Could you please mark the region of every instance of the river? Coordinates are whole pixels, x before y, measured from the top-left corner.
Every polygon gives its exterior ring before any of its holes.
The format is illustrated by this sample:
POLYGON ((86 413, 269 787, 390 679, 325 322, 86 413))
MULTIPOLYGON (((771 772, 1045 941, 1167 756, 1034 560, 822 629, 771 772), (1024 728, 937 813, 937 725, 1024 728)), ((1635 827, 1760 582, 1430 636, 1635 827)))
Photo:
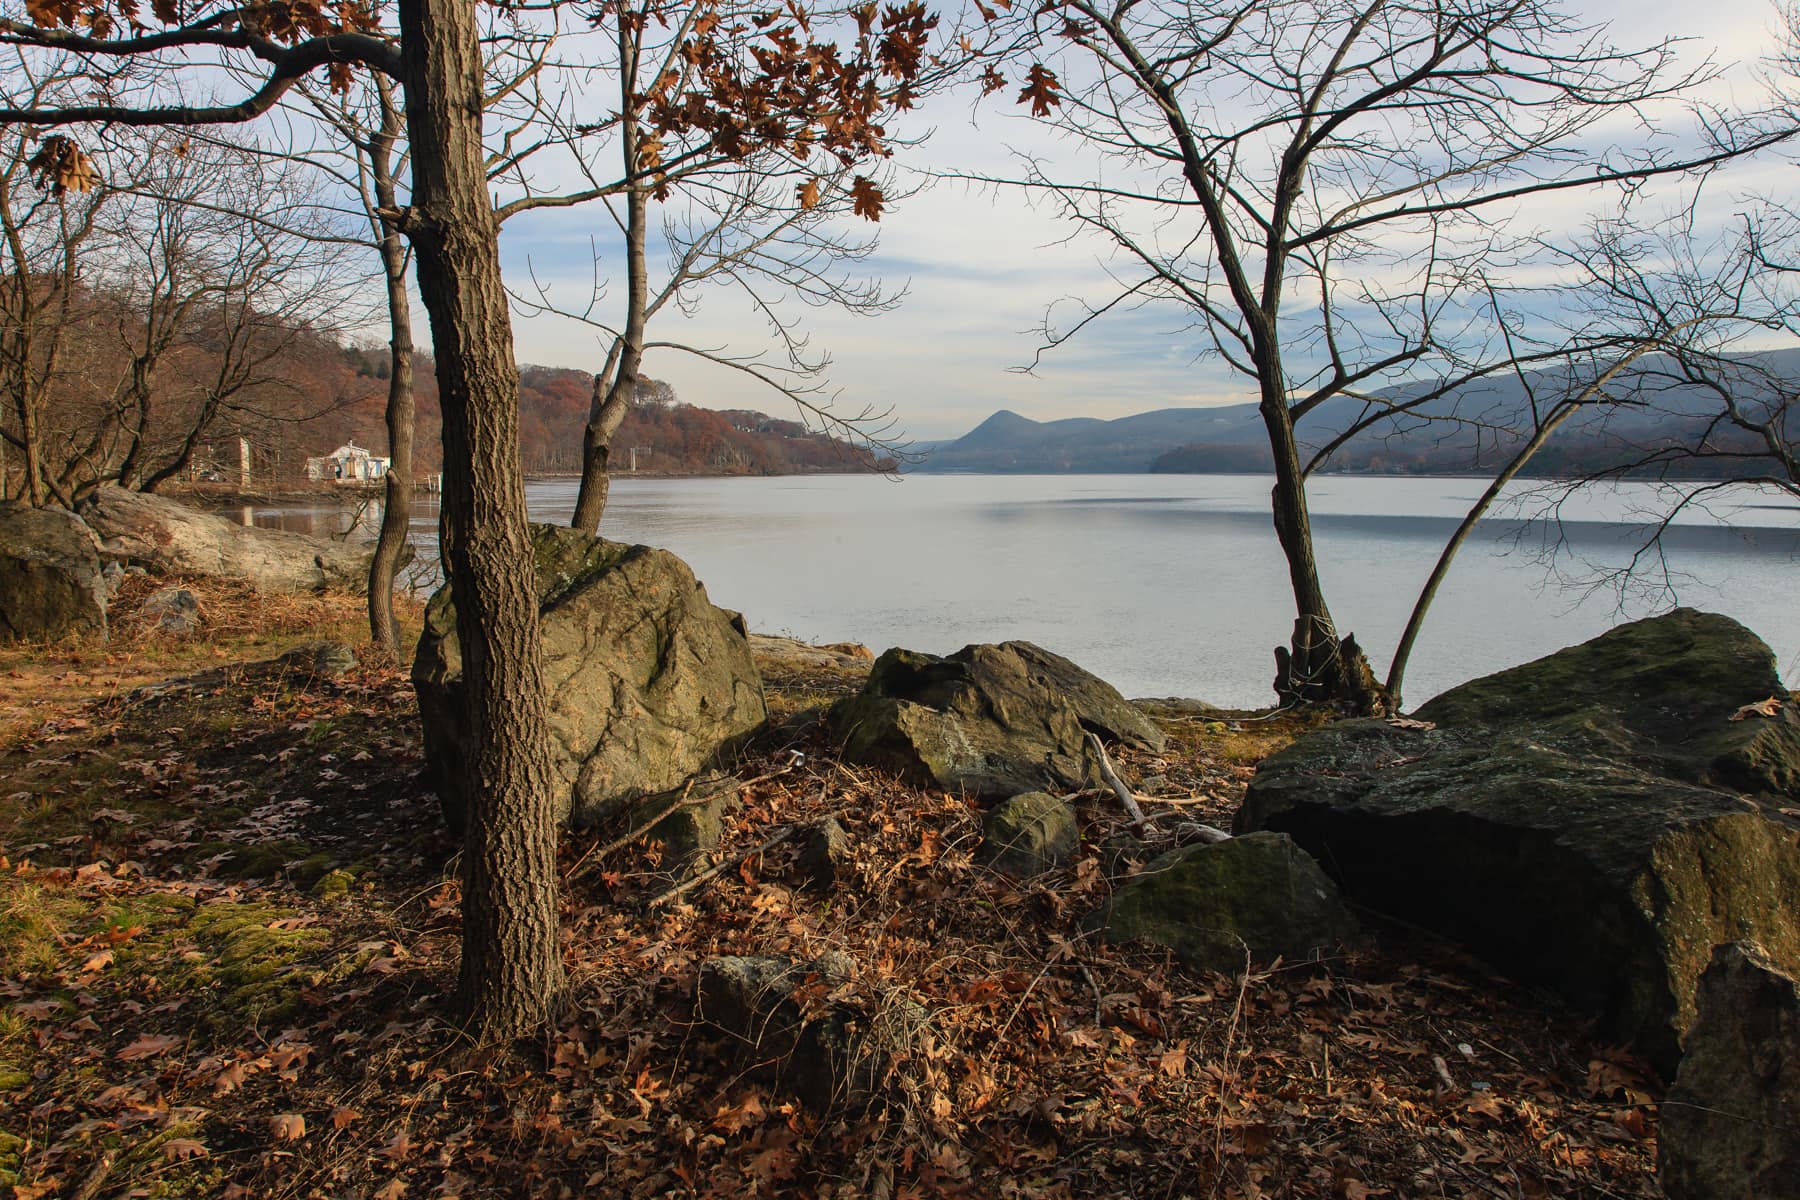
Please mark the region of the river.
MULTIPOLYGON (((759 632, 947 652, 970 642, 1025 638, 1068 656, 1133 696, 1187 695, 1237 707, 1269 702, 1273 647, 1290 636, 1292 612, 1285 571, 1267 514, 1269 479, 1255 476, 913 475, 897 481, 869 476, 690 479, 615 478, 604 533, 611 538, 667 547, 688 561, 718 604, 741 610, 759 632)), ((1630 484, 1566 503, 1553 570, 1544 547, 1556 529, 1514 508, 1479 527, 1438 597, 1412 659, 1405 693, 1415 704, 1457 683, 1591 637, 1622 620, 1683 604, 1731 614, 1769 641, 1790 684, 1800 677, 1800 511, 1764 495, 1685 514, 1661 547, 1670 578, 1621 594, 1599 577, 1627 563, 1642 539, 1642 513, 1655 499, 1648 485, 1630 484)), ((1471 479, 1325 476, 1312 484, 1315 537, 1327 592, 1340 629, 1354 632, 1383 672, 1419 587, 1447 536, 1485 482, 1471 479)), ((256 523, 321 532, 347 524, 343 509, 289 507, 255 511, 256 523)), ((534 517, 561 523, 573 511, 574 480, 541 480, 527 488, 534 517)), ((421 503, 414 532, 428 561, 435 543, 436 505, 421 503)))

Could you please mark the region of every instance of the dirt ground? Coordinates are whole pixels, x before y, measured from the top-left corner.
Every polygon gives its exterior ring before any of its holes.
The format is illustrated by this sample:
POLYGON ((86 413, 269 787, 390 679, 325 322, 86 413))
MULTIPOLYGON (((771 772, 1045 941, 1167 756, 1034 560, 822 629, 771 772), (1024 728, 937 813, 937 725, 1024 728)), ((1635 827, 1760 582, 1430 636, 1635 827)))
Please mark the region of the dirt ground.
POLYGON ((372 661, 337 679, 291 665, 256 665, 313 638, 360 639, 360 602, 347 598, 270 599, 207 588, 200 634, 176 640, 133 623, 141 581, 119 602, 111 646, 0 651, 0 1186, 19 1198, 141 1196, 304 1197, 672 1196, 987 1197, 1652 1197, 1657 1081, 1625 1051, 1594 1043, 1578 1019, 1431 938, 1372 918, 1367 946, 1327 963, 1266 963, 1234 976, 1196 974, 1154 947, 1109 948, 1086 934, 1081 920, 1187 820, 1227 825, 1257 761, 1300 732, 1296 721, 1237 713, 1164 713, 1168 751, 1120 755, 1121 773, 1158 802, 1141 845, 1107 794, 1081 796, 1082 850, 1060 871, 1019 882, 975 863, 981 813, 966 801, 841 762, 809 710, 860 685, 855 670, 767 671, 775 729, 720 766, 752 779, 714 857, 726 870, 673 898, 660 844, 641 839, 606 853, 618 829, 564 836, 563 932, 572 988, 558 1025, 516 1046, 476 1046, 460 1036, 446 1002, 458 943, 456 853, 421 774, 420 737, 405 668, 372 661), (830 951, 849 969, 801 989, 797 1003, 865 1014, 920 1013, 865 1104, 810 1111, 742 1047, 695 1020, 696 972, 714 954, 769 954, 810 961, 830 951), (853 852, 831 888, 809 886, 796 837, 751 854, 779 830, 828 815, 845 826, 853 852))

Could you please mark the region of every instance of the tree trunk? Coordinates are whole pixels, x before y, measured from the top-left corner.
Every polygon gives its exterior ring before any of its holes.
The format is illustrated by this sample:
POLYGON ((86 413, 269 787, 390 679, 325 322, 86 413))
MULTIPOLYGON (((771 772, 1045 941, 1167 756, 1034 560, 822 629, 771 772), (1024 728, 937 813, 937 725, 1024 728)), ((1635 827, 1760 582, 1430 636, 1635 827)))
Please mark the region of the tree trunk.
POLYGON ((630 185, 626 195, 627 311, 623 335, 615 341, 602 375, 596 376, 594 397, 584 435, 582 480, 570 527, 597 535, 610 489, 610 444, 634 399, 642 361, 648 302, 647 225, 649 196, 639 174, 642 169, 640 111, 636 88, 638 35, 632 22, 619 16, 621 104, 621 148, 624 170, 630 185))
POLYGON ((482 152, 482 58, 473 6, 464 0, 400 0, 405 110, 414 166, 410 228, 420 292, 430 317, 443 417, 444 477, 440 530, 455 604, 473 740, 464 756, 473 786, 463 861, 463 935, 458 997, 474 1033, 485 1038, 508 1038, 528 1032, 553 1016, 565 985, 558 939, 556 833, 532 553, 518 443, 518 376, 498 255, 498 226, 488 199, 482 152))
POLYGON ((378 209, 377 216, 390 322, 390 376, 385 418, 391 462, 386 478, 383 518, 369 577, 368 611, 372 641, 398 662, 402 649, 393 603, 396 577, 410 533, 414 434, 413 352, 410 304, 405 285, 406 256, 396 218, 397 200, 393 174, 392 149, 401 125, 387 80, 377 76, 382 123, 369 142, 369 159, 378 209))
POLYGON ((614 342, 603 370, 594 376, 589 418, 583 434, 582 473, 577 500, 570 524, 572 528, 596 534, 604 512, 610 489, 609 461, 611 440, 625 416, 628 405, 623 394, 612 384, 625 340, 619 337, 614 342))
POLYGON ((1290 646, 1276 648, 1277 675, 1273 684, 1282 704, 1330 704, 1360 715, 1382 715, 1390 709, 1364 654, 1352 635, 1339 639, 1319 579, 1300 455, 1282 378, 1264 379, 1261 412, 1274 456, 1276 480, 1272 493, 1272 517, 1287 566, 1296 607, 1296 619, 1290 646))
POLYGON ((37 390, 34 386, 32 330, 36 314, 32 291, 36 284, 28 267, 23 242, 10 204, 10 179, 6 188, 0 188, 0 219, 4 225, 7 246, 13 261, 12 299, 16 302, 15 327, 11 332, 6 353, 15 408, 20 421, 23 463, 23 489, 28 503, 34 507, 44 507, 48 501, 38 416, 37 390))

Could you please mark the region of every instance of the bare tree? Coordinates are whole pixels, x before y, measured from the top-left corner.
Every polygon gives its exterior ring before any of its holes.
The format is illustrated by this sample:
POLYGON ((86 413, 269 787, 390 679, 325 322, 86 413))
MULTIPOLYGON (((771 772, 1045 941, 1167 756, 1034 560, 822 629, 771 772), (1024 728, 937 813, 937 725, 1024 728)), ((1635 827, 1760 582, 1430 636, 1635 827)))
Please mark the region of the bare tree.
MULTIPOLYGON (((1671 230, 1614 225, 1581 258, 1595 285, 1593 318, 1639 336, 1643 347, 1582 388, 1558 377, 1544 387, 1543 431, 1566 425, 1580 452, 1550 479, 1534 484, 1512 500, 1512 507, 1548 531, 1539 548, 1553 569, 1584 587, 1662 595, 1675 593, 1663 542, 1681 517, 1696 510, 1735 509, 1751 496, 1800 506, 1800 347, 1800 221, 1781 204, 1755 205, 1727 235, 1697 238, 1685 217, 1671 230), (1564 519, 1571 503, 1597 489, 1631 484, 1637 535, 1625 562, 1571 569, 1563 556, 1572 544, 1564 519)), ((1511 467, 1471 510, 1414 611, 1390 680, 1394 690, 1434 587, 1470 525, 1497 502, 1501 488, 1525 466, 1547 438, 1535 437, 1518 451, 1511 467)))
MULTIPOLYGON (((372 15, 360 8, 281 7, 277 26, 262 8, 204 4, 155 16, 159 29, 142 32, 147 17, 132 0, 72 0, 34 8, 30 21, 0 20, 0 43, 68 50, 102 59, 149 59, 185 80, 197 54, 214 53, 263 70, 249 96, 201 104, 174 94, 143 101, 0 110, 0 124, 62 125, 107 122, 147 125, 197 125, 249 121, 266 113, 310 71, 378 70, 400 82, 412 162, 412 195, 400 225, 412 243, 419 289, 430 319, 443 415, 445 478, 440 534, 456 608, 468 708, 464 727, 476 732, 464 764, 473 784, 463 859, 463 948, 458 992, 473 1027, 486 1036, 513 1036, 540 1025, 559 1004, 565 979, 557 936, 555 821, 530 535, 518 451, 518 375, 498 251, 498 221, 517 201, 494 208, 483 140, 483 52, 474 6, 455 0, 398 0, 398 39, 379 36, 372 15)), ((718 53, 696 27, 682 55, 696 70, 655 96, 658 127, 704 129, 706 151, 728 159, 746 157, 752 137, 784 140, 795 152, 869 153, 883 102, 864 84, 917 73, 933 23, 921 7, 907 5, 879 24, 872 4, 851 16, 856 28, 842 47, 801 31, 812 22, 803 9, 776 17, 764 30, 766 56, 750 67, 718 53), (813 128, 821 132, 803 148, 793 140, 813 128), (757 115, 794 114, 792 122, 774 123, 757 115)), ((571 204, 594 198, 578 189, 561 198, 571 204)))
MULTIPOLYGON (((542 288, 519 299, 528 309, 555 311, 602 328, 608 353, 595 378, 583 440, 583 476, 571 524, 595 531, 605 508, 611 440, 631 406, 646 352, 657 348, 701 356, 722 367, 747 373, 797 405, 808 425, 892 451, 888 413, 865 408, 852 414, 834 409, 823 379, 830 357, 813 352, 786 302, 864 313, 885 311, 898 298, 848 271, 873 251, 873 235, 845 233, 842 217, 876 219, 895 198, 891 179, 866 171, 865 161, 891 153, 894 141, 884 126, 865 127, 846 140, 830 115, 770 112, 742 131, 692 112, 688 82, 707 69, 691 55, 696 44, 727 67, 725 96, 733 93, 743 65, 758 59, 767 13, 753 6, 702 0, 636 0, 603 9, 595 29, 607 43, 589 62, 585 77, 615 107, 602 122, 540 87, 491 87, 498 111, 515 114, 492 159, 497 180, 521 174, 523 164, 554 145, 568 157, 582 186, 573 194, 604 201, 623 241, 624 297, 616 322, 597 319, 598 295, 574 309, 542 288), (753 350, 647 341, 648 324, 671 303, 690 311, 708 284, 733 288, 767 322, 771 345, 753 350), (657 208, 670 264, 659 280, 648 265, 657 208)), ((955 79, 954 60, 907 61, 912 51, 902 50, 885 76, 864 79, 859 90, 885 108, 904 108, 955 79)), ((868 4, 849 10, 859 29, 903 31, 925 19, 917 5, 878 10, 868 4)), ((502 79, 541 81, 545 50, 532 44, 523 63, 490 72, 502 79)), ((502 207, 502 216, 566 203, 568 198, 527 187, 521 199, 502 207)))
POLYGON ((303 89, 309 108, 330 128, 351 159, 353 170, 340 176, 355 197, 381 265, 388 331, 388 393, 384 413, 390 462, 385 477, 381 524, 370 566, 367 595, 371 640, 397 662, 403 653, 393 600, 399 566, 410 534, 414 472, 413 462, 415 409, 412 316, 406 277, 411 255, 400 227, 403 210, 400 197, 406 173, 403 118, 391 78, 371 71, 352 89, 337 92, 303 89))
POLYGON ((1497 283, 1537 265, 1538 238, 1518 214, 1552 192, 1638 189, 1661 177, 1687 178, 1787 136, 1789 126, 1750 122, 1675 130, 1666 112, 1680 94, 1711 77, 1709 67, 1681 68, 1672 41, 1624 49, 1550 0, 1151 0, 1115 5, 1085 0, 1055 0, 998 19, 1025 71, 1020 100, 1106 161, 1106 171, 1075 179, 1041 161, 1004 180, 1052 198, 1069 219, 1110 243, 1127 273, 1118 291, 1046 333, 1052 347, 1117 311, 1157 300, 1178 305, 1204 330, 1204 347, 1254 388, 1276 469, 1271 509, 1298 613, 1290 645, 1277 650, 1277 691, 1285 701, 1333 701, 1366 712, 1390 706, 1353 638, 1339 636, 1315 560, 1307 482, 1346 441, 1408 416, 1439 414, 1474 382, 1593 347, 1549 346, 1519 362, 1490 311, 1497 283), (1605 150, 1611 129, 1636 128, 1638 144, 1605 150))
MULTIPOLYGON (((4 388, 8 421, 0 421, 0 446, 17 449, 21 462, 21 494, 31 505, 72 504, 72 497, 59 489, 54 452, 48 446, 52 392, 65 368, 71 333, 88 307, 80 271, 97 233, 97 218, 115 193, 84 178, 76 187, 28 187, 28 182, 52 168, 56 147, 31 130, 10 131, 0 163, 0 237, 4 238, 5 270, 0 280, 0 388, 4 388)), ((47 104, 69 99, 83 76, 77 62, 59 57, 33 60, 15 51, 9 53, 4 76, 5 95, 26 104, 47 104)), ((8 471, 0 464, 0 498, 8 494, 8 471)))
POLYGON ((807 427, 898 456, 903 453, 892 437, 891 413, 866 406, 851 412, 837 407, 826 380, 831 356, 815 351, 798 322, 803 308, 829 307, 865 316, 890 310, 901 297, 848 269, 866 260, 875 248, 875 237, 846 230, 842 220, 854 210, 856 174, 848 168, 814 177, 751 162, 737 169, 684 180, 663 218, 660 238, 667 249, 667 269, 653 280, 648 264, 651 186, 633 186, 610 207, 625 239, 628 276, 624 325, 615 327, 596 315, 602 297, 597 290, 580 310, 564 305, 542 285, 531 295, 515 294, 520 308, 571 317, 601 329, 610 345, 604 365, 594 376, 592 400, 583 438, 581 484, 571 525, 592 532, 599 527, 608 493, 611 441, 639 396, 643 355, 657 350, 694 356, 723 369, 747 375, 797 407, 807 427), (648 338, 649 323, 671 306, 692 315, 708 289, 732 292, 763 320, 768 346, 746 350, 648 338))

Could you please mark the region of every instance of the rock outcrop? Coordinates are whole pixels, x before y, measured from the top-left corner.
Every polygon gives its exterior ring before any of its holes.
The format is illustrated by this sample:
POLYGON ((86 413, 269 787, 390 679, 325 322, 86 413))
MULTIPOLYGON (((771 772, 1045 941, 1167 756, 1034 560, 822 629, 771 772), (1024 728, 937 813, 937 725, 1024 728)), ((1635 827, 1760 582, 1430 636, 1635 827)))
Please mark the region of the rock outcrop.
POLYGON ((1085 733, 1157 750, 1165 743, 1162 732, 1111 687, 1064 658, 1022 641, 995 645, 971 645, 947 657, 890 648, 876 662, 861 693, 832 707, 831 722, 849 760, 889 769, 914 782, 996 799, 1044 789, 1065 790, 1095 785, 1100 780, 1085 743, 1085 733))
MULTIPOLYGON (((244 580, 265 591, 302 592, 328 588, 365 591, 374 543, 333 541, 290 532, 247 527, 159 496, 107 485, 79 506, 81 517, 98 537, 105 555, 130 561, 156 574, 194 575, 244 580)), ((411 547, 405 547, 402 564, 411 559, 411 547)))
POLYGON ((1693 1015, 1694 987, 1717 942, 1756 939, 1788 969, 1800 963, 1800 822, 1756 798, 1793 796, 1800 732, 1790 704, 1771 716, 1745 715, 1745 706, 1785 695, 1767 645, 1729 618, 1681 610, 1620 628, 1581 646, 1453 690, 1418 711, 1427 724, 1344 721, 1309 735, 1261 764, 1237 819, 1237 829, 1285 831, 1329 869, 1353 899, 1443 932, 1520 978, 1547 986, 1635 1043, 1665 1072, 1672 1070, 1693 1015))
POLYGON ((1139 940, 1170 947, 1195 969, 1241 973, 1249 960, 1266 963, 1277 957, 1302 961, 1334 950, 1357 933, 1358 923, 1343 904, 1337 887, 1313 859, 1284 834, 1262 832, 1243 835, 1222 842, 1185 847, 1150 862, 1092 921, 1113 942, 1139 940))
POLYGON ((62 510, 33 508, 16 502, 0 502, 0 641, 51 641, 74 637, 107 637, 107 606, 110 590, 102 569, 99 547, 91 531, 74 515, 62 510))
POLYGON ((1779 971, 1753 946, 1737 943, 1718 946, 1699 983, 1696 1013, 1674 1086, 1661 1107, 1657 1172, 1668 1200, 1800 1200, 1800 985, 1792 974, 1779 971))
MULTIPOLYGON (((534 526, 537 583, 553 759, 569 819, 580 825, 607 821, 637 798, 678 787, 730 740, 754 730, 767 719, 763 693, 740 619, 714 606, 682 560, 664 550, 607 541, 570 528, 534 526)), ((430 602, 412 673, 423 720, 427 762, 451 825, 460 826, 467 801, 459 748, 470 743, 461 696, 463 680, 453 596, 446 586, 430 602)))
POLYGON ((792 638, 751 633, 749 637, 750 646, 757 659, 771 667, 795 670, 864 670, 875 657, 868 648, 858 643, 811 644, 792 638))

